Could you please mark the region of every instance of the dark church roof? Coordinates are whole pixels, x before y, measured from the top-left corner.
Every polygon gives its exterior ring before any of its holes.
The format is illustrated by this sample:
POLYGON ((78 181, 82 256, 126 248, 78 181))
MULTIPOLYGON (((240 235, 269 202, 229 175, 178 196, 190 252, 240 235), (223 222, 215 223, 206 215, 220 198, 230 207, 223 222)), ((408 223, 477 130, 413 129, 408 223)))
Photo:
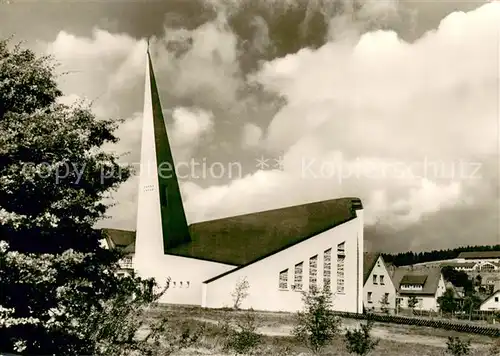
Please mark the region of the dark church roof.
MULTIPOLYGON (((361 201, 356 198, 341 198, 255 213, 197 223, 189 226, 191 241, 168 249, 167 254, 206 260, 238 266, 246 265, 269 256, 353 219, 357 216, 355 210, 362 209, 361 201)), ((119 230, 109 230, 108 235, 121 239, 135 235, 134 232, 119 230)), ((129 245, 126 250, 133 251, 129 245)))

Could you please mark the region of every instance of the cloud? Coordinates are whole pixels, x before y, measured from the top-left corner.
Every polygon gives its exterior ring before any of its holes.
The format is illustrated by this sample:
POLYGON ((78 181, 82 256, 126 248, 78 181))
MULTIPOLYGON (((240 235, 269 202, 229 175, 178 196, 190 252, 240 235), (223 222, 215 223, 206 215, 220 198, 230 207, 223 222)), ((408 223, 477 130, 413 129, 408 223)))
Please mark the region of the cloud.
POLYGON ((268 90, 286 98, 286 104, 275 116, 268 128, 265 139, 266 145, 271 152, 284 152, 284 172, 258 172, 217 190, 226 192, 211 204, 207 203, 213 196, 213 188, 197 191, 196 196, 188 197, 188 211, 198 210, 193 200, 204 201, 208 219, 287 204, 344 195, 360 195, 366 203, 368 222, 382 219, 383 223, 401 227, 418 222, 425 216, 462 204, 465 192, 464 185, 477 188, 484 182, 456 173, 446 177, 430 170, 424 178, 421 173, 426 167, 458 167, 459 163, 474 164, 494 160, 498 139, 494 128, 497 123, 498 81, 498 32, 500 21, 500 3, 492 3, 467 13, 453 13, 442 21, 438 29, 431 31, 414 43, 403 42, 393 31, 366 32, 355 44, 331 41, 317 50, 307 49, 265 63, 253 79, 268 90), (303 161, 308 158, 316 160, 316 166, 332 165, 351 172, 354 165, 362 172, 361 177, 349 177, 339 182, 338 175, 303 178, 303 161), (409 169, 407 175, 394 174, 377 179, 366 175, 366 170, 395 166, 418 167, 416 173, 409 169))
MULTIPOLYGON (((499 201, 491 201, 498 175, 496 168, 498 138, 496 133, 498 93, 498 33, 500 21, 500 3, 490 3, 468 13, 452 13, 436 28, 412 43, 404 42, 394 31, 372 30, 374 19, 394 16, 394 1, 381 6, 367 1, 354 23, 345 16, 331 13, 329 34, 320 49, 306 48, 279 58, 268 55, 280 44, 272 43, 274 24, 265 16, 248 23, 259 31, 251 42, 255 53, 263 53, 273 58, 248 67, 256 70, 248 74, 242 69, 247 58, 240 41, 223 15, 194 29, 165 29, 163 36, 152 41, 153 60, 175 158, 209 156, 222 162, 236 156, 245 166, 244 175, 224 181, 213 177, 203 182, 192 179, 181 182, 188 220, 192 222, 344 196, 359 196, 365 205, 367 222, 379 235, 398 236, 401 231, 408 239, 393 246, 424 246, 435 239, 430 231, 454 235, 464 210, 468 212, 470 226, 492 225, 496 222, 492 210, 499 201), (268 165, 257 171, 255 159, 247 155, 256 150, 265 150, 268 165), (471 177, 472 167, 480 167, 481 178, 471 177), (448 222, 444 232, 436 228, 440 219, 448 222), (474 213, 488 211, 488 221, 474 213), (452 225, 450 216, 460 216, 452 225)), ((64 70, 82 70, 85 75, 73 74, 63 77, 61 83, 66 94, 94 98, 98 115, 115 114, 129 118, 118 134, 123 140, 114 149, 120 152, 131 151, 127 160, 132 161, 139 156, 142 100, 145 43, 125 35, 95 30, 91 39, 62 32, 48 48, 64 65, 64 70)), ((113 217, 105 225, 133 229, 135 225, 137 182, 135 178, 122 186, 114 196, 119 204, 109 212, 113 217)), ((492 241, 492 229, 485 229, 484 241, 492 241)), ((326 1, 313 4, 317 9, 327 5, 326 1)), ((289 1, 287 6, 297 6, 297 2, 289 1)))
POLYGON ((262 129, 258 126, 254 124, 250 123, 245 123, 243 127, 242 136, 242 143, 243 147, 249 147, 247 148, 256 147, 261 143, 261 139, 263 135, 263 133, 262 129))

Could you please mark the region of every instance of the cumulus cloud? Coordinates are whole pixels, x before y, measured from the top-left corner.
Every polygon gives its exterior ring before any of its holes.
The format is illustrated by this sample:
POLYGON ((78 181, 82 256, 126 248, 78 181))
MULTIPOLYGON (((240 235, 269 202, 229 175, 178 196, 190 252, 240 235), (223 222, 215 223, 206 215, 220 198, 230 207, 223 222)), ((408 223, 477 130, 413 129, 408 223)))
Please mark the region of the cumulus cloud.
MULTIPOLYGON (((280 172, 259 172, 218 190, 229 189, 206 211, 209 217, 229 215, 236 211, 252 211, 259 207, 263 190, 267 195, 267 207, 343 195, 360 195, 372 208, 366 212, 370 222, 381 216, 389 223, 415 223, 423 216, 461 202, 462 185, 469 177, 453 175, 444 183, 442 177, 434 175, 422 177, 414 173, 408 177, 390 176, 375 180, 365 174, 338 183, 338 176, 333 179, 305 179, 301 175, 305 158, 314 159, 319 166, 332 163, 350 172, 354 163, 364 172, 375 162, 377 168, 390 165, 411 166, 420 165, 420 172, 429 164, 456 165, 460 161, 472 163, 490 157, 496 151, 498 139, 494 129, 497 121, 498 81, 498 32, 500 21, 500 3, 491 3, 468 13, 454 13, 442 21, 439 27, 414 43, 405 43, 392 31, 367 32, 354 44, 332 41, 317 50, 306 49, 266 63, 254 79, 266 88, 286 98, 287 104, 276 114, 267 131, 266 144, 271 151, 284 151, 284 170, 280 172), (391 197, 392 202, 387 202, 384 195, 401 187, 403 191, 398 198, 391 197)), ((196 195, 196 200, 208 201, 213 191, 207 189, 207 198, 201 190, 196 195)))

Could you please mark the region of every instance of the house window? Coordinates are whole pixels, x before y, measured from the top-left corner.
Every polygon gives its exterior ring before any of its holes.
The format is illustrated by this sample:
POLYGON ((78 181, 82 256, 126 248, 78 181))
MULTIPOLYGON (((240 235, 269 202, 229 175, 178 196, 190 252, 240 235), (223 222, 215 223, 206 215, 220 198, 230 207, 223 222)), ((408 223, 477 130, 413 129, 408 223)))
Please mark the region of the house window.
POLYGON ((176 282, 173 282, 173 286, 175 289, 176 286, 176 282))
POLYGON ((183 282, 181 280, 179 287, 182 288, 183 284, 183 282))
POLYGON ((302 290, 303 284, 303 262, 300 263, 295 265, 294 272, 294 282, 295 290, 302 290))
POLYGON ((388 300, 389 296, 389 293, 385 293, 384 298, 384 299, 388 300))
POLYGON ((382 274, 380 277, 380 284, 383 285, 384 285, 384 277, 382 274))
POLYGON ((288 289, 288 269, 281 271, 279 275, 279 289, 288 289))
POLYGON ((120 262, 122 268, 133 268, 132 262, 132 258, 128 256, 126 257, 125 257, 121 260, 121 264, 120 262))
POLYGON ((377 279, 377 275, 373 275, 373 284, 378 284, 377 279))
POLYGON ((372 303, 372 292, 368 292, 367 295, 367 299, 368 303, 372 303))
POLYGON ((345 281, 344 279, 345 275, 345 269, 344 271, 345 264, 345 242, 343 242, 337 245, 337 293, 341 293, 342 295, 345 291, 345 287, 344 285, 345 281))
POLYGON ((323 279, 324 287, 328 290, 330 290, 331 286, 331 249, 327 249, 329 250, 324 251, 324 258, 323 279))
POLYGON ((189 288, 190 284, 190 282, 188 281, 185 283, 187 284, 187 288, 189 288))
POLYGON ((495 302, 498 302, 499 301, 499 297, 495 297, 495 302))
POLYGON ((317 286, 317 263, 318 257, 317 255, 312 257, 309 260, 309 288, 312 288, 317 286))

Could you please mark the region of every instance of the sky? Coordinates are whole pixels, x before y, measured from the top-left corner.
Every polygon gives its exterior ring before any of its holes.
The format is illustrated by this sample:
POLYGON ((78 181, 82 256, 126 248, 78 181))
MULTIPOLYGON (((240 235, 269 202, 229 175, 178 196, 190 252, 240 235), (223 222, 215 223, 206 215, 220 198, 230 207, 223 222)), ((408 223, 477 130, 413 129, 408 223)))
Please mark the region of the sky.
MULTIPOLYGON (((61 101, 90 100, 96 116, 125 119, 117 132, 121 142, 104 147, 121 155, 121 161, 139 168, 146 42, 148 36, 168 131, 180 179, 187 217, 189 223, 352 195, 362 199, 365 209, 366 248, 390 252, 450 248, 463 245, 500 244, 499 134, 500 66, 500 3, 480 1, 340 0, 171 0, 99 1, 1 0, 0 5, 0 37, 10 37, 41 54, 51 54, 59 64, 59 83, 65 95, 61 101)), ((133 177, 112 194, 114 205, 100 226, 134 230, 135 225, 138 178, 133 177)))

